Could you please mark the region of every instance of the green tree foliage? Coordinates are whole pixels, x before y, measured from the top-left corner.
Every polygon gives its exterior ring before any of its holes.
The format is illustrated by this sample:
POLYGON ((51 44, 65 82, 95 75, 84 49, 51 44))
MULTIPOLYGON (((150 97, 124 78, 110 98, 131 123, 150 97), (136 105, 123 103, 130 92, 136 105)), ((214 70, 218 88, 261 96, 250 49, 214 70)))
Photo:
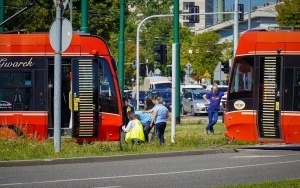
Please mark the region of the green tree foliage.
POLYGON ((204 33, 191 36, 185 41, 182 42, 181 53, 181 67, 185 67, 188 62, 192 64, 193 71, 192 75, 196 75, 203 76, 206 70, 211 73, 213 72, 217 64, 224 58, 223 55, 224 45, 218 43, 220 39, 220 35, 213 31, 204 32, 204 33))
POLYGON ((279 4, 276 5, 275 8, 278 13, 278 15, 276 18, 277 21, 280 26, 290 26, 299 27, 300 25, 300 0, 285 0, 283 3, 279 4))
MULTIPOLYGON (((135 5, 135 10, 131 12, 126 15, 125 36, 125 80, 130 80, 131 78, 135 78, 135 69, 130 64, 136 57, 136 52, 137 28, 139 23, 145 18, 152 15, 171 14, 171 9, 172 1, 165 0, 161 1, 156 1, 152 0, 148 1, 140 0, 129 0, 126 5, 135 5)), ((171 40, 170 34, 172 31, 172 18, 168 17, 162 18, 155 18, 147 20, 141 27, 140 32, 139 45, 140 43, 140 57, 139 62, 142 63, 148 62, 148 66, 149 70, 154 70, 154 65, 153 54, 154 56, 153 48, 155 45, 164 44, 169 44, 169 40, 171 40)), ((111 36, 109 43, 112 47, 113 45, 112 51, 115 57, 117 57, 117 51, 118 35, 111 36)), ((163 70, 161 71, 166 71, 166 67, 161 67, 159 64, 155 65, 163 70)), ((168 54, 170 54, 171 44, 168 47, 168 54)), ((170 56, 169 61, 172 60, 170 56)))
MULTIPOLYGON (((89 21, 90 33, 96 35, 102 36, 104 39, 109 40, 111 34, 118 33, 119 19, 119 0, 89 0, 89 21)), ((7 31, 22 29, 26 29, 27 32, 48 32, 50 27, 52 23, 56 17, 56 8, 52 0, 39 0, 40 5, 36 5, 16 17, 10 22, 4 26, 6 32, 7 31)), ((13 15, 20 10, 28 5, 32 1, 26 0, 16 0, 12 1, 5 1, 5 19, 13 15)), ((81 16, 81 0, 73 0, 72 15, 72 22, 73 30, 75 31, 80 29, 81 25, 80 14, 81 16)), ((70 9, 68 4, 65 8, 63 12, 63 17, 70 19, 70 9)))
MULTIPOLYGON (((40 0, 40 2, 42 6, 37 5, 37 4, 14 18, 4 26, 4 31, 8 31, 25 29, 28 32, 39 32, 48 31, 53 21, 55 16, 54 5, 53 1, 40 0)), ((5 19, 9 18, 10 17, 22 9, 30 4, 30 1, 19 0, 15 0, 13 1, 5 1, 5 19)))

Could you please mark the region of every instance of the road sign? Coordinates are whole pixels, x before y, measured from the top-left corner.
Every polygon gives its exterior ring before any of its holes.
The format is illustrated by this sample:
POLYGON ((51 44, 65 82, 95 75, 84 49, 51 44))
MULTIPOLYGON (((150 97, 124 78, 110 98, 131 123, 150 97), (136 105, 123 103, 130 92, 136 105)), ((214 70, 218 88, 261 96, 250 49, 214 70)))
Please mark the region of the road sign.
MULTIPOLYGON (((69 46, 71 42, 72 38, 72 25, 68 19, 64 18, 62 21, 62 41, 61 52, 65 51, 69 46)), ((57 20, 52 23, 49 34, 50 42, 50 43, 52 47, 55 51, 58 51, 60 49, 56 49, 56 43, 60 40, 57 40, 56 31, 56 22, 59 20, 57 20)))

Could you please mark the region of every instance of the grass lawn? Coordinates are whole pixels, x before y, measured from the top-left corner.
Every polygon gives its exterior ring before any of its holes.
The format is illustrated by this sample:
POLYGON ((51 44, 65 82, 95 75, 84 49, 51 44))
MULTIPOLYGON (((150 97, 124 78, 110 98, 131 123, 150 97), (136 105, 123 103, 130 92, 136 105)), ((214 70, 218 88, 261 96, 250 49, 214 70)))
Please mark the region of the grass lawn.
MULTIPOLYGON (((61 152, 57 153, 54 150, 53 138, 45 141, 26 140, 21 138, 17 140, 12 139, 4 140, 0 140, 0 161, 21 160, 60 158, 83 157, 101 156, 120 155, 132 154, 182 151, 201 150, 208 149, 230 149, 239 148, 243 145, 257 144, 255 143, 240 142, 236 141, 228 145, 228 140, 224 137, 225 128, 223 124, 219 123, 215 125, 215 135, 205 135, 204 130, 205 124, 183 123, 176 126, 176 130, 175 143, 171 143, 171 137, 170 122, 167 126, 165 135, 166 143, 162 146, 157 140, 146 144, 136 145, 132 145, 128 144, 121 148, 119 142, 97 142, 89 144, 85 143, 81 145, 77 144, 74 139, 66 138, 62 138, 61 148, 61 152)), ((225 186, 222 188, 282 188, 289 187, 293 188, 300 187, 300 179, 294 180, 286 180, 251 184, 231 186, 225 186)))
POLYGON ((196 124, 184 123, 176 125, 175 139, 175 143, 171 143, 171 129, 170 123, 168 123, 165 134, 166 143, 164 145, 160 145, 158 141, 154 141, 146 144, 136 145, 133 146, 129 144, 124 145, 121 149, 119 142, 96 142, 91 144, 85 143, 81 145, 77 144, 74 139, 67 138, 63 138, 61 144, 61 152, 57 153, 54 150, 53 138, 45 141, 26 140, 21 138, 17 140, 11 139, 0 141, 0 161, 17 160, 41 159, 58 158, 80 157, 95 156, 120 155, 128 154, 151 153, 164 152, 179 151, 198 150, 220 148, 229 149, 238 147, 242 144, 248 144, 250 143, 234 142, 228 145, 228 139, 224 137, 225 128, 223 124, 219 123, 215 125, 215 135, 204 135, 204 124, 196 124))
POLYGON ((282 180, 278 181, 264 182, 260 183, 246 184, 242 185, 228 186, 218 186, 218 188, 299 188, 300 186, 300 179, 292 179, 290 180, 282 180))

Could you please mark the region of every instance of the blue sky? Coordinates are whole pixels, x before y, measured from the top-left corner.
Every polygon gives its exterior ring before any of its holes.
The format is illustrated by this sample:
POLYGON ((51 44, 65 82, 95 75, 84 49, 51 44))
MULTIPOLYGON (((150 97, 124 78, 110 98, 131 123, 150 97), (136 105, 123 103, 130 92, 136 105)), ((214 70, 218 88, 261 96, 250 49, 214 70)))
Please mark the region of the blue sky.
MULTIPOLYGON (((263 6, 264 3, 267 2, 277 2, 277 0, 251 0, 251 7, 256 6, 254 5, 263 6)), ((233 5, 235 1, 236 0, 225 0, 225 10, 227 10, 232 9, 233 5)), ((239 0, 239 4, 244 4, 244 7, 246 13, 248 10, 248 8, 249 0, 239 0)))

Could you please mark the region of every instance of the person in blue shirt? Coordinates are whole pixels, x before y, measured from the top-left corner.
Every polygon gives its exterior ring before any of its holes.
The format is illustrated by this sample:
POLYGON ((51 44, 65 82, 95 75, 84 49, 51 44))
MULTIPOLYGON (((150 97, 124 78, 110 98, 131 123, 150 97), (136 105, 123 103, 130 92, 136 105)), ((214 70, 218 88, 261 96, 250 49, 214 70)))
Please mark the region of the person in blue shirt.
POLYGON ((153 109, 152 118, 150 125, 151 127, 155 126, 155 130, 157 135, 159 139, 161 144, 165 143, 164 134, 166 126, 167 120, 169 118, 170 114, 169 110, 163 105, 163 98, 161 97, 159 97, 155 100, 157 100, 157 103, 153 109))
POLYGON ((212 91, 202 96, 209 104, 208 111, 208 120, 209 120, 208 124, 205 128, 205 134, 209 134, 208 133, 209 130, 213 135, 214 133, 214 131, 213 126, 217 123, 218 117, 218 113, 220 109, 220 104, 222 96, 224 96, 225 93, 224 92, 220 92, 218 91, 218 87, 215 83, 212 88, 212 91))

